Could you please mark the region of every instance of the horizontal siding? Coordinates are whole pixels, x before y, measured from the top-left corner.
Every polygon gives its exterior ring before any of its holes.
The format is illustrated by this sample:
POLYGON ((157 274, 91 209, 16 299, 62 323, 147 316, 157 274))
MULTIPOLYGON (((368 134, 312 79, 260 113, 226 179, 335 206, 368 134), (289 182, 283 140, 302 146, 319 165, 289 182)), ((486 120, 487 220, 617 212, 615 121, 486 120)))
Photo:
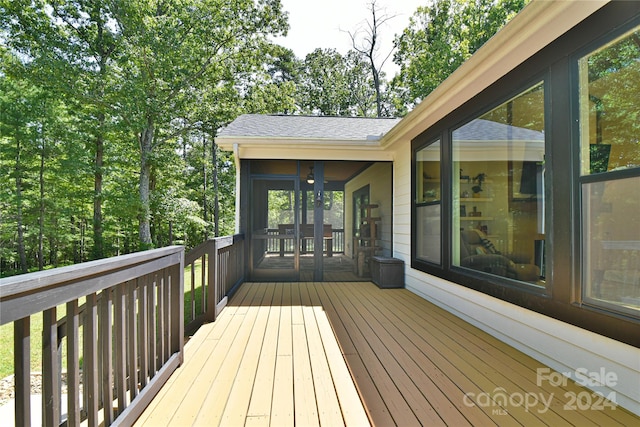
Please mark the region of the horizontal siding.
MULTIPOLYGON (((345 218, 349 219, 345 225, 345 236, 354 236, 351 220, 353 212, 353 192, 367 185, 370 185, 370 203, 379 205, 379 208, 372 211, 373 215, 382 219, 378 224, 380 241, 379 243, 383 250, 381 255, 387 256, 391 255, 392 239, 391 231, 392 217, 393 213, 391 191, 392 171, 393 167, 391 162, 377 163, 368 168, 345 185, 345 218)), ((351 256, 353 243, 349 237, 346 242, 347 248, 345 251, 348 256, 351 256)))
POLYGON ((401 149, 394 153, 394 187, 393 191, 394 197, 394 222, 393 226, 394 234, 394 256, 405 261, 406 266, 410 266, 411 230, 411 163, 410 142, 405 140, 405 144, 400 144, 401 149))

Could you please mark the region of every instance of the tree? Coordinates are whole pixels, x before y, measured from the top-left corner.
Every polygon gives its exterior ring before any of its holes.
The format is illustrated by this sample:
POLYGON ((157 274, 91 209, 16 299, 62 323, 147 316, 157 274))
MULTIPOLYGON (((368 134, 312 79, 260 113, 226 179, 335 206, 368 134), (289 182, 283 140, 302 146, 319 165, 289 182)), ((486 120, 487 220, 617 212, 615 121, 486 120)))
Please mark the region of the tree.
POLYGON ((258 52, 268 43, 266 35, 282 33, 286 28, 286 22, 278 0, 263 1, 257 4, 249 0, 230 2, 215 0, 158 3, 150 0, 122 2, 115 16, 127 48, 119 60, 123 78, 119 93, 122 100, 120 115, 137 137, 140 154, 139 193, 140 197, 139 232, 140 243, 144 247, 152 246, 150 196, 151 173, 158 150, 185 130, 174 121, 183 119, 190 125, 197 123, 189 115, 189 107, 202 100, 201 91, 231 82, 235 71, 253 67, 259 62, 258 52))
POLYGON ((400 72, 392 81, 402 108, 410 109, 431 92, 478 49, 518 12, 524 7, 528 0, 435 0, 431 6, 419 7, 410 20, 409 26, 394 42, 397 49, 393 61, 400 66, 400 72))
POLYGON ((342 116, 371 116, 376 114, 371 108, 375 101, 372 81, 368 73, 368 67, 360 55, 353 51, 349 51, 344 57, 334 49, 317 49, 307 55, 303 63, 297 88, 297 100, 301 113, 308 114, 342 116))
POLYGON ((241 82, 242 91, 247 94, 240 100, 244 113, 269 114, 291 114, 297 111, 296 102, 296 87, 300 77, 302 63, 295 55, 292 50, 276 45, 266 46, 262 67, 235 75, 236 80, 241 82))
MULTIPOLYGON (((47 264, 58 264, 58 242, 68 239, 67 228, 60 226, 66 221, 61 212, 63 204, 71 197, 60 191, 67 175, 63 162, 64 158, 72 158, 65 151, 61 141, 67 136, 66 132, 71 126, 68 113, 57 93, 32 84, 33 64, 24 65, 14 56, 7 53, 0 68, 0 94, 0 131, 1 137, 0 164, 9 173, 2 173, 2 187, 8 190, 0 209, 5 222, 15 224, 14 232, 9 232, 10 228, 0 227, 0 240, 8 242, 7 247, 16 247, 17 257, 3 252, 2 270, 17 268, 21 273, 34 268, 42 270, 47 264), (11 261, 18 260, 17 266, 11 267, 11 261)), ((78 182, 80 170, 76 168, 73 182, 78 182)), ((65 187, 72 195, 77 187, 65 187)))
POLYGON ((178 239, 189 245, 197 244, 210 231, 231 234, 234 230, 234 164, 228 153, 218 153, 212 142, 218 129, 244 111, 281 112, 294 111, 296 60, 291 51, 272 45, 267 36, 284 32, 287 25, 278 0, 225 2, 221 0, 186 0, 181 2, 105 0, 76 0, 56 1, 0 0, 1 61, 0 165, 2 169, 0 191, 0 265, 3 274, 129 252, 152 245, 171 243, 171 223, 178 239))
POLYGON ((106 0, 79 0, 36 2, 19 0, 1 4, 4 11, 2 23, 10 36, 8 40, 10 46, 33 61, 34 85, 44 82, 64 97, 72 100, 77 109, 82 109, 84 118, 91 123, 87 128, 93 155, 93 216, 92 225, 93 233, 92 258, 104 258, 103 217, 103 176, 105 141, 108 120, 107 111, 109 87, 112 71, 113 56, 117 54, 119 47, 119 36, 110 24, 113 19, 112 8, 118 3, 106 0))
POLYGON ((352 46, 354 50, 365 57, 369 63, 375 93, 376 113, 376 117, 383 117, 383 103, 382 82, 384 78, 381 69, 390 56, 393 51, 389 51, 379 63, 376 63, 379 49, 379 32, 383 25, 395 17, 385 14, 381 14, 381 9, 376 5, 376 0, 372 0, 368 6, 371 13, 371 21, 367 20, 365 24, 367 28, 359 28, 352 32, 348 32, 352 42, 352 46))

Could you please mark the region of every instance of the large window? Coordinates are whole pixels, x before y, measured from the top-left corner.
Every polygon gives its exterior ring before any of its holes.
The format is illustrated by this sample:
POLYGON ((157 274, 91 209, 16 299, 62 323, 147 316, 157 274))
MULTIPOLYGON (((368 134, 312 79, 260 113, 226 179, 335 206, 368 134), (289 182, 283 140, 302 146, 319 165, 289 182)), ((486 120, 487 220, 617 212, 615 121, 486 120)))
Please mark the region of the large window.
POLYGON ((452 189, 453 213, 453 264, 495 275, 544 286, 544 242, 545 234, 544 211, 545 125, 544 116, 544 83, 538 83, 503 104, 455 129, 452 133, 453 165, 452 189))
POLYGON ((412 140, 411 265, 414 269, 635 346, 640 346, 640 6, 639 2, 612 2, 429 126, 412 140))
POLYGON ((580 176, 582 203, 582 243, 583 257, 582 286, 585 301, 597 305, 610 307, 620 311, 637 313, 640 309, 640 42, 640 26, 624 35, 578 59, 580 112, 580 176))

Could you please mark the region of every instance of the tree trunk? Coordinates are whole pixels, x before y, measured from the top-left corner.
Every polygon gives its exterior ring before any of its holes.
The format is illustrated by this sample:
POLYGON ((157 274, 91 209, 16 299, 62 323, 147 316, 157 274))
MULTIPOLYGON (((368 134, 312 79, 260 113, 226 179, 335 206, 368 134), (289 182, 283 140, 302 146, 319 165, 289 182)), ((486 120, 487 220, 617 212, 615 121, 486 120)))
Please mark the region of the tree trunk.
POLYGON ((40 192, 39 197, 39 223, 38 246, 38 267, 41 272, 44 267, 44 218, 45 212, 44 189, 44 174, 45 152, 45 145, 44 134, 42 137, 42 144, 40 152, 39 181, 39 188, 40 192))
POLYGON ((15 165, 16 183, 17 213, 18 250, 20 263, 20 269, 22 273, 26 273, 28 269, 27 264, 25 247, 24 236, 22 210, 22 176, 20 139, 16 137, 16 161, 15 165))
POLYGON ((99 132, 95 140, 94 176, 93 216, 93 235, 94 241, 92 253, 92 259, 99 259, 104 258, 104 243, 103 232, 102 203, 103 197, 102 193, 103 185, 103 167, 104 145, 104 137, 102 131, 105 120, 105 115, 101 112, 98 116, 98 125, 99 132))
POLYGON ((146 126, 140 135, 140 147, 141 153, 140 174, 139 189, 140 201, 139 224, 139 237, 141 249, 148 249, 152 247, 151 231, 150 226, 150 181, 151 169, 150 156, 152 152, 153 143, 154 125, 152 119, 148 118, 146 126))
POLYGON ((217 150, 217 144, 214 142, 212 142, 212 152, 213 174, 214 196, 214 236, 219 238, 219 192, 218 173, 217 150))
POLYGON ((376 110, 378 118, 382 117, 382 99, 380 85, 380 81, 379 72, 374 63, 373 57, 370 57, 370 61, 371 65, 372 73, 374 79, 374 83, 376 95, 376 110))
MULTIPOLYGON (((208 211, 207 206, 207 191, 208 187, 207 176, 207 143, 206 138, 203 134, 203 220, 207 223, 207 215, 208 211)), ((208 240, 209 227, 206 225, 204 233, 204 241, 208 240)))

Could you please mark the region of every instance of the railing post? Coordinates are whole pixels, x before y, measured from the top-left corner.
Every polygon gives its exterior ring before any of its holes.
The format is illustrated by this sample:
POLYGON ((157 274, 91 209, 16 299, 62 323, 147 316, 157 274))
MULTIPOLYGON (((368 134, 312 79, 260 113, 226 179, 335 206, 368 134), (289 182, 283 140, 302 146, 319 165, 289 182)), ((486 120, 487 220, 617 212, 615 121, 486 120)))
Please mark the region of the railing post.
POLYGON ((218 305, 223 297, 223 293, 225 288, 225 284, 221 278, 220 251, 219 244, 220 240, 216 239, 214 242, 213 254, 214 262, 214 290, 215 300, 214 307, 215 317, 217 317, 218 311, 218 305))
POLYGON ((139 279, 138 311, 139 311, 139 339, 140 348, 139 352, 140 362, 139 378, 141 390, 147 385, 147 380, 149 373, 149 337, 148 339, 149 330, 147 313, 148 307, 148 295, 149 289, 147 276, 146 276, 139 279))
POLYGON ((208 278, 207 281, 207 309, 206 320, 213 322, 216 318, 217 315, 216 310, 217 303, 216 299, 217 285, 217 250, 215 240, 210 240, 207 249, 208 270, 207 273, 208 278))
POLYGON ((171 352, 179 353, 179 363, 182 364, 184 356, 184 294, 184 253, 181 257, 181 263, 171 269, 169 276, 171 287, 171 330, 171 352))

